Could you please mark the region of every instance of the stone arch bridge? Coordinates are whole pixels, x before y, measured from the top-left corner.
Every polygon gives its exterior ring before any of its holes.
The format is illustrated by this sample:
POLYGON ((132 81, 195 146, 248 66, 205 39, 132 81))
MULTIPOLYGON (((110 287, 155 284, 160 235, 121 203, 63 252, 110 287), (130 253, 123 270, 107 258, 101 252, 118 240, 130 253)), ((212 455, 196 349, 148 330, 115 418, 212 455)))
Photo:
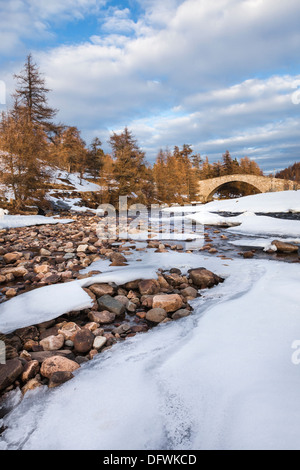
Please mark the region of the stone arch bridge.
POLYGON ((300 190, 300 184, 296 183, 293 181, 271 177, 242 174, 236 174, 232 175, 228 175, 205 180, 199 181, 199 186, 198 199, 202 202, 207 202, 211 200, 214 193, 224 185, 228 183, 237 182, 245 183, 255 188, 260 193, 285 191, 288 190, 300 190))

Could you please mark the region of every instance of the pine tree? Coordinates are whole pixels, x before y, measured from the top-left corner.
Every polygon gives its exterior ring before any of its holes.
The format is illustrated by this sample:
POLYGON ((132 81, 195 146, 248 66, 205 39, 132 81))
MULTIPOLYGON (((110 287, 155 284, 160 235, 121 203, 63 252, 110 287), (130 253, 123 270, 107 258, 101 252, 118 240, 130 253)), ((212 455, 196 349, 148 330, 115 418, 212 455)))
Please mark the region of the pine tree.
POLYGON ((35 125, 40 125, 44 131, 51 134, 58 128, 53 124, 52 120, 57 113, 57 110, 48 106, 48 100, 47 96, 50 90, 50 89, 45 86, 45 79, 42 77, 38 67, 33 61, 31 54, 28 54, 24 67, 20 74, 15 74, 14 77, 17 81, 18 86, 15 91, 14 96, 16 100, 15 110, 17 111, 21 109, 26 112, 30 121, 35 125))
POLYGON ((87 169, 88 169, 95 180, 100 177, 100 172, 103 166, 104 162, 103 163, 104 157, 104 152, 102 148, 102 143, 98 137, 95 137, 92 142, 88 151, 87 152, 87 159, 86 163, 87 165, 87 169))

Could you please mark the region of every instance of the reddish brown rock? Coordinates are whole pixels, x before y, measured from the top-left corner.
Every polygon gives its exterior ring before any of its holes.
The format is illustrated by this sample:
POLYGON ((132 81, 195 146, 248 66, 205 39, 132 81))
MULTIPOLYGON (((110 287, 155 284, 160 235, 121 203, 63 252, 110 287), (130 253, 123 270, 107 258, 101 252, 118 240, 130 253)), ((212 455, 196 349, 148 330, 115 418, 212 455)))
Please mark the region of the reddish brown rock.
POLYGON ((59 328, 58 333, 63 335, 66 340, 70 340, 73 341, 75 335, 80 329, 80 328, 76 323, 72 322, 66 322, 59 328))
POLYGON ((276 246, 278 252, 285 253, 297 253, 299 249, 300 248, 296 245, 289 243, 281 242, 283 241, 274 240, 272 243, 272 245, 276 246))
POLYGON ((41 370, 40 371, 43 376, 47 378, 51 378, 52 375, 56 372, 72 372, 79 368, 79 364, 74 361, 73 361, 61 356, 53 356, 43 361, 41 366, 41 370))
POLYGON ((143 280, 138 283, 138 285, 139 291, 141 295, 153 295, 159 292, 160 288, 160 286, 159 282, 155 279, 150 279, 146 280, 143 280))
POLYGON ((159 308, 163 309, 167 312, 173 312, 180 309, 183 304, 183 302, 179 294, 163 294, 162 295, 158 295, 154 296, 153 301, 153 307, 154 309, 159 308))
POLYGON ((79 331, 78 331, 75 336, 73 341, 74 343, 74 347, 76 351, 83 354, 89 352, 93 345, 93 344, 95 337, 93 333, 88 329, 83 329, 79 331))
POLYGON ((107 311, 97 312, 92 311, 90 312, 89 312, 88 316, 91 321, 101 324, 107 324, 112 323, 115 319, 115 314, 112 312, 107 311))
POLYGON ((22 256, 22 253, 16 252, 11 252, 13 253, 8 253, 3 256, 4 260, 6 264, 14 263, 19 260, 22 256))
POLYGON ((100 283, 98 284, 94 284, 89 287, 89 288, 95 295, 99 297, 105 295, 113 295, 115 291, 114 287, 108 284, 104 283, 100 283))
POLYGON ((198 268, 196 269, 189 270, 189 276, 193 283, 195 285, 201 289, 209 288, 214 286, 223 281, 224 280, 212 272, 204 268, 198 268))

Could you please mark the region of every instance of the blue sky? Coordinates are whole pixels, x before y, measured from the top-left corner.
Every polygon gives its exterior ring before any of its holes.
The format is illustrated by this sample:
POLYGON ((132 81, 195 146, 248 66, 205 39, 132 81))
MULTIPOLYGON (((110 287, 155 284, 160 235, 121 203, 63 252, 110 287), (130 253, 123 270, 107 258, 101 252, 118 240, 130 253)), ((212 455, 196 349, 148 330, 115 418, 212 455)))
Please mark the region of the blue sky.
MULTIPOLYGON (((50 104, 59 109, 58 121, 78 126, 88 144, 96 135, 102 140, 105 150, 110 151, 107 142, 112 131, 121 131, 126 125, 135 134, 149 161, 154 160, 159 149, 187 143, 192 145, 194 150, 212 161, 219 159, 227 149, 237 158, 247 155, 257 160, 265 171, 283 168, 300 160, 300 30, 299 26, 300 8, 299 0, 155 0, 63 0, 0 0, 0 80, 7 85, 7 104, 15 85, 11 75, 21 70, 27 54, 31 51, 52 91, 49 97, 50 104)), ((0 110, 6 107, 0 104, 0 110)))

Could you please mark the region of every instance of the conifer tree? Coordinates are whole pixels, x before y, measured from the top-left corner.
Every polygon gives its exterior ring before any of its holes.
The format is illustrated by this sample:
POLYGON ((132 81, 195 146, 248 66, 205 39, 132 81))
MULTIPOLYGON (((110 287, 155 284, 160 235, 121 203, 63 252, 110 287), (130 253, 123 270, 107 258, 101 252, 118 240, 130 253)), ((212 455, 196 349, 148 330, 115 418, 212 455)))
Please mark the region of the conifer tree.
POLYGON ((51 90, 45 86, 45 80, 42 76, 36 63, 33 62, 32 55, 28 54, 24 67, 20 74, 15 74, 14 77, 17 81, 17 87, 14 94, 16 102, 15 110, 18 112, 20 108, 27 113, 29 120, 35 125, 39 125, 48 133, 54 132, 57 128, 52 121, 57 112, 57 110, 48 106, 48 99, 47 95, 51 90))

